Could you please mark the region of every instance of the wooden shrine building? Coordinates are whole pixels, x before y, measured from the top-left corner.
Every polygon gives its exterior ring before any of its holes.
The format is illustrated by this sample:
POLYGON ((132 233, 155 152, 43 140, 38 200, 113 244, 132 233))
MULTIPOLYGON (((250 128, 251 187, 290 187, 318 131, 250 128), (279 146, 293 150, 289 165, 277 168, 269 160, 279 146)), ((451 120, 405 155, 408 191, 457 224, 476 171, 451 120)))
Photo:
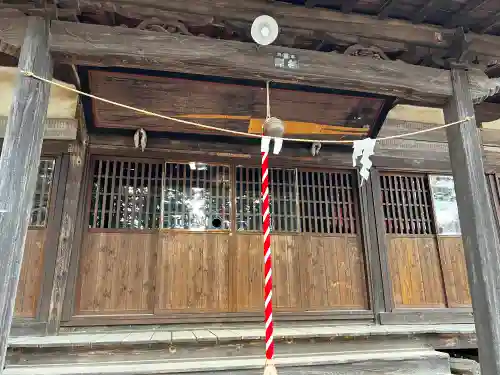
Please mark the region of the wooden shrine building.
MULTIPOLYGON (((387 0, 300 0, 278 1, 254 0, 133 0, 92 0, 24 1, 0 0, 0 138, 4 138, 1 167, 39 158, 19 151, 28 128, 44 119, 43 140, 18 285, 12 327, 6 374, 22 374, 22 355, 43 367, 32 347, 64 350, 81 331, 127 336, 114 344, 132 341, 130 333, 152 329, 188 329, 194 342, 223 342, 211 329, 262 327, 263 291, 259 139, 233 135, 151 115, 155 114, 244 133, 259 134, 266 116, 266 81, 270 81, 270 113, 284 121, 287 137, 311 139, 308 143, 284 142, 282 153, 270 157, 270 176, 275 319, 277 326, 300 329, 333 330, 341 338, 357 330, 372 343, 393 331, 393 340, 410 335, 438 350, 474 350, 478 348, 463 235, 480 250, 469 260, 478 276, 477 291, 498 281, 478 265, 495 266, 495 256, 487 252, 497 240, 500 215, 500 60, 500 3, 494 0, 387 0), (321 141, 397 136, 377 143, 369 181, 361 186, 357 169, 353 167, 351 146, 327 144, 321 141), (256 48, 249 34, 251 22, 262 13, 275 17, 281 32, 274 45, 256 48), (475 115, 463 124, 423 133, 413 133, 475 115), (19 69, 52 79, 66 88, 20 74, 19 69), (141 128, 148 139, 135 145, 134 136, 141 128), (469 210, 471 223, 464 228, 462 215, 469 210), (462 202, 471 194, 477 197, 467 208, 462 202), (152 113, 137 112, 109 102, 138 108, 152 113), (13 132, 15 119, 20 120, 22 132, 13 132), (108 100, 79 95, 71 88, 108 100), (481 225, 487 234, 478 235, 481 225)), ((493 295, 477 293, 477 301, 491 301, 480 314, 491 315, 496 303, 493 295)), ((0 193, 10 179, 30 180, 1 168, 0 193)), ((16 262, 5 248, 0 251, 0 262, 14 266, 16 262)), ((301 336, 277 333, 279 341, 301 342, 301 336)), ((498 340, 496 329, 484 328, 486 340, 498 340)), ((43 137, 33 130, 31 149, 37 153, 36 139, 43 137)), ((174 342, 175 332, 162 344, 188 345, 183 341, 174 342)), ((155 333, 146 341, 151 350, 155 333)), ((12 203, 21 215, 24 206, 12 203)))

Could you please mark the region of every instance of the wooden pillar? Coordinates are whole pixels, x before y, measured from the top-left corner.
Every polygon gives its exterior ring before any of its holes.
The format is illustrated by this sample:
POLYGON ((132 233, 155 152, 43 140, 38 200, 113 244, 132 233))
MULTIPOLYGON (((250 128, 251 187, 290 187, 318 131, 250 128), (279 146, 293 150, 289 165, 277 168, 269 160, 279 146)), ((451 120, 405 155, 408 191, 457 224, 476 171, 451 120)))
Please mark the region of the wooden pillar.
POLYGON ((377 323, 380 318, 380 313, 385 312, 386 308, 382 268, 380 261, 379 244, 377 234, 377 226, 375 209, 372 192, 373 188, 373 178, 371 178, 359 188, 360 205, 363 241, 366 256, 367 268, 367 277, 369 281, 370 301, 371 307, 374 313, 377 323))
POLYGON ((81 189, 83 185, 83 178, 85 154, 86 150, 85 143, 81 144, 78 142, 70 156, 67 179, 64 196, 62 218, 58 241, 54 275, 50 299, 47 324, 46 329, 46 334, 57 334, 59 330, 62 314, 71 256, 74 243, 75 233, 78 211, 78 206, 81 189))
MULTIPOLYGON (((36 184, 42 144, 43 128, 47 112, 50 90, 50 85, 34 79, 20 75, 14 93, 0 159, 0 239, 0 368, 0 375, 3 371, 8 341, 12 320, 25 242, 36 184)), ((29 71, 46 78, 51 78, 52 64, 49 52, 49 22, 41 18, 30 16, 20 56, 19 69, 29 71)))
MULTIPOLYGON (((483 164, 480 137, 476 127, 476 120, 472 120, 447 128, 447 135, 458 206, 469 281, 472 298, 482 375, 500 375, 500 250, 499 238, 495 224, 483 164)), ((451 73, 454 95, 444 110, 446 122, 453 122, 474 115, 473 103, 470 96, 467 72, 459 67, 453 67, 451 73)))

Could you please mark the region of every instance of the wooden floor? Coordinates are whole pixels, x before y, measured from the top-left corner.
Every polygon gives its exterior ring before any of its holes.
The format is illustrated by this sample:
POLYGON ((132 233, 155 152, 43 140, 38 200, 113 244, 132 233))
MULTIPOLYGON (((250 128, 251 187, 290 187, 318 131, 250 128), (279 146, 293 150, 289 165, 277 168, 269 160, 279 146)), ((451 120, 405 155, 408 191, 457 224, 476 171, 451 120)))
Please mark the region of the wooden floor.
MULTIPOLYGON (((67 332, 57 336, 28 336, 11 338, 8 352, 6 375, 30 375, 36 373, 55 375, 141 375, 164 374, 177 375, 187 373, 199 375, 208 373, 254 375, 262 374, 264 361, 264 328, 260 325, 209 326, 184 328, 150 327, 98 328, 80 329, 76 332, 67 332)), ((387 374, 450 375, 449 355, 434 348, 449 349, 462 343, 475 344, 475 330, 473 325, 466 324, 444 325, 339 325, 294 323, 276 327, 275 333, 276 349, 276 364, 281 375, 313 374, 318 375, 337 373, 352 375, 387 374)))
MULTIPOLYGON (((71 347, 92 347, 100 345, 140 344, 169 344, 222 343, 242 341, 260 341, 264 339, 264 329, 262 325, 245 325, 241 326, 187 329, 170 329, 160 326, 155 327, 119 328, 91 328, 89 333, 83 329, 79 331, 63 333, 57 336, 32 336, 10 337, 9 344, 10 348, 71 347)), ((285 326, 276 326, 275 331, 275 340, 280 341, 294 339, 326 339, 339 338, 343 339, 382 336, 442 335, 446 336, 461 335, 475 336, 475 328, 473 324, 421 325, 324 325, 289 324, 285 326)))

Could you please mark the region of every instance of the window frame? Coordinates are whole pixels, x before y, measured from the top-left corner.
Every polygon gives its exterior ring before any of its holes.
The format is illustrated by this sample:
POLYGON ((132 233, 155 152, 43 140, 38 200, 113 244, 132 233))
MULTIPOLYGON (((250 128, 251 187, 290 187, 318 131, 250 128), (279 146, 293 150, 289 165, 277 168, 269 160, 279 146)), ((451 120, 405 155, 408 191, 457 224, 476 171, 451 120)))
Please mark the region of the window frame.
MULTIPOLYGON (((250 168, 256 168, 260 179, 260 165, 249 160, 220 158, 216 157, 211 158, 194 156, 188 159, 184 156, 170 155, 166 153, 159 157, 138 157, 122 156, 121 154, 91 153, 88 159, 88 176, 85 181, 88 189, 85 196, 85 205, 84 222, 88 232, 125 232, 148 233, 160 231, 175 231, 191 233, 211 233, 260 234, 261 230, 237 230, 236 216, 237 212, 236 201, 236 171, 237 167, 250 168), (214 166, 227 166, 229 170, 229 183, 230 225, 228 229, 212 229, 196 230, 180 228, 165 228, 163 223, 164 211, 164 186, 166 178, 162 177, 162 195, 160 200, 161 210, 160 217, 162 221, 159 228, 148 229, 132 228, 91 228, 89 224, 91 210, 92 190, 92 184, 94 176, 93 168, 96 160, 156 164, 162 164, 164 169, 167 163, 180 164, 188 164, 192 162, 201 163, 214 166)), ((297 209, 297 216, 298 226, 296 231, 274 231, 275 234, 333 236, 361 236, 361 204, 359 196, 360 192, 356 169, 342 168, 328 168, 302 167, 295 164, 288 166, 276 162, 270 169, 285 170, 293 170, 296 177, 295 205, 297 209), (303 231, 301 214, 302 210, 301 194, 299 190, 298 177, 301 172, 332 173, 351 175, 352 186, 350 186, 352 211, 354 226, 354 231, 349 233, 303 231)))

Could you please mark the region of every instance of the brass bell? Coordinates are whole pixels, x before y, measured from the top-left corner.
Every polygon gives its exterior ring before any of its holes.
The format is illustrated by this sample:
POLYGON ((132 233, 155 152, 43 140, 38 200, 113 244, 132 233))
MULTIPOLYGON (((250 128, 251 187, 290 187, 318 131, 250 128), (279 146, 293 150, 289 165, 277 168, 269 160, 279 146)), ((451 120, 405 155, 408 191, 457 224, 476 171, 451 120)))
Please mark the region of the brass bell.
POLYGON ((283 137, 283 135, 285 131, 285 125, 283 121, 278 118, 274 117, 270 117, 265 120, 263 128, 265 136, 282 138, 280 137, 283 137))

